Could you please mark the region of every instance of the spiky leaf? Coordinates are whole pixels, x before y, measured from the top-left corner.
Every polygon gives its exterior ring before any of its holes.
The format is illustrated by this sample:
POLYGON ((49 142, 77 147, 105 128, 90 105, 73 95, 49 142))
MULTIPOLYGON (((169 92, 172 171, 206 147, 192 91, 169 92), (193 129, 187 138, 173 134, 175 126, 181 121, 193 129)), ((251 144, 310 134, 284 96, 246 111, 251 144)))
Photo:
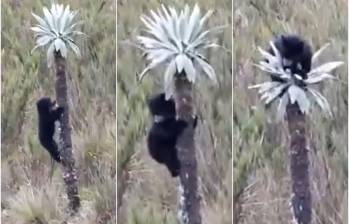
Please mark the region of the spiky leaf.
POLYGON ((76 25, 80 24, 79 22, 75 23, 73 19, 76 16, 77 12, 71 11, 69 5, 64 8, 64 6, 59 4, 52 4, 50 11, 45 6, 43 9, 44 17, 42 18, 37 15, 33 13, 32 14, 38 23, 38 24, 30 29, 35 32, 36 44, 32 51, 39 47, 43 47, 48 45, 47 54, 47 61, 48 67, 52 67, 54 60, 54 52, 60 52, 61 56, 65 58, 67 57, 68 48, 72 49, 79 58, 80 56, 80 51, 78 47, 75 43, 73 39, 74 35, 82 35, 83 33, 79 31, 74 30, 76 25))
POLYGON ((316 68, 312 69, 309 73, 309 75, 315 74, 328 73, 340 66, 344 64, 345 63, 338 61, 334 61, 336 62, 329 62, 319 66, 316 68))
MULTIPOLYGON (((280 121, 284 115, 288 103, 292 104, 297 103, 302 113, 308 113, 310 109, 311 101, 315 101, 316 103, 326 114, 331 115, 331 112, 329 104, 325 97, 320 94, 319 92, 312 88, 312 85, 317 84, 327 79, 337 79, 329 73, 344 63, 337 61, 333 62, 329 62, 312 69, 307 75, 308 78, 304 80, 301 76, 284 71, 284 70, 280 61, 285 60, 272 42, 270 44, 275 55, 273 55, 259 47, 258 50, 267 61, 261 61, 256 66, 267 73, 268 75, 280 78, 280 81, 266 82, 248 87, 251 89, 258 88, 261 95, 261 99, 268 105, 278 99, 280 100, 277 111, 277 120, 280 121)), ((320 54, 328 47, 328 43, 313 55, 312 59, 312 63, 315 63, 320 54)))
MULTIPOLYGON (((203 17, 197 4, 191 9, 187 4, 182 10, 178 12, 172 7, 167 7, 163 5, 157 10, 151 10, 149 15, 142 15, 140 19, 146 27, 146 35, 138 36, 136 40, 140 43, 139 48, 143 50, 147 57, 150 63, 141 73, 140 80, 152 69, 161 64, 167 65, 167 70, 165 73, 165 90, 169 91, 169 81, 173 82, 173 77, 168 72, 169 67, 173 68, 174 64, 176 69, 175 74, 183 73, 190 82, 194 83, 199 75, 199 71, 203 71, 212 81, 217 82, 216 74, 210 64, 201 56, 201 51, 218 45, 209 40, 209 34, 217 30, 221 30, 221 27, 205 30, 204 25, 212 13, 211 9, 203 17)), ((167 93, 166 95, 168 98, 171 93, 167 93)))

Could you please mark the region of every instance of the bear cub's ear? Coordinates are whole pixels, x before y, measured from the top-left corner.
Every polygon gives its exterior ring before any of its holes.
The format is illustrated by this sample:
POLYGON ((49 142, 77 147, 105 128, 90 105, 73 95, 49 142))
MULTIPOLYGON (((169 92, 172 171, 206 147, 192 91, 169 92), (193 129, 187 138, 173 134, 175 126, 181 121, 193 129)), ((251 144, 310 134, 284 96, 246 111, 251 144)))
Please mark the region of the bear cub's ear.
POLYGON ((60 114, 63 114, 64 110, 64 108, 62 107, 57 107, 56 111, 60 114))

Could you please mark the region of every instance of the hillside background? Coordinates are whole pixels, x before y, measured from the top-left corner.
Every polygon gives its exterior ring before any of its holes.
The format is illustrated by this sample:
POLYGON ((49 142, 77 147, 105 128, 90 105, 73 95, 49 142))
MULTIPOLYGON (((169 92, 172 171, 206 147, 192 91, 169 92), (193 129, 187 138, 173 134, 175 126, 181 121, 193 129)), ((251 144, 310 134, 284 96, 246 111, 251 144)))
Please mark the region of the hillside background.
MULTIPOLYGON (((347 63, 347 22, 348 16, 346 0, 287 1, 269 0, 262 1, 254 0, 250 1, 234 0, 234 31, 233 108, 233 152, 234 224, 255 224, 290 223, 291 212, 290 207, 290 181, 287 132, 287 124, 277 124, 273 123, 275 113, 265 110, 256 91, 247 89, 248 86, 266 80, 266 76, 251 65, 261 58, 256 46, 266 48, 273 35, 284 33, 296 33, 303 37, 310 42, 314 50, 318 49, 326 43, 331 42, 330 46, 321 57, 322 62, 339 60, 347 63)), ((347 208, 348 198, 348 138, 348 91, 348 81, 347 64, 336 70, 335 74, 341 81, 329 82, 319 88, 332 106, 334 117, 328 121, 316 106, 308 117, 310 146, 311 176, 311 186, 313 197, 313 213, 314 223, 321 224, 346 224, 348 220, 347 208)))
POLYGON ((146 146, 146 136, 151 124, 151 118, 145 101, 149 96, 161 92, 163 87, 163 78, 161 69, 149 73, 140 84, 136 82, 136 72, 141 72, 146 65, 146 61, 142 57, 142 52, 128 44, 134 41, 144 27, 139 18, 144 13, 148 13, 152 9, 157 9, 161 3, 173 5, 179 10, 187 3, 192 7, 197 2, 203 12, 213 8, 215 12, 209 20, 207 28, 225 24, 229 26, 221 34, 217 35, 217 42, 230 50, 214 49, 209 51, 207 55, 217 74, 219 85, 214 87, 206 77, 201 78, 196 86, 195 93, 196 106, 200 119, 196 133, 198 167, 202 214, 203 224, 231 224, 232 173, 231 169, 232 155, 231 146, 232 115, 231 54, 232 39, 231 22, 231 0, 167 1, 151 0, 147 1, 129 0, 119 0, 117 14, 118 18, 117 31, 118 38, 117 93, 117 125, 118 135, 117 148, 118 186, 118 224, 172 224, 177 223, 177 193, 178 179, 170 178, 169 173, 165 166, 159 164, 151 159, 146 146))
POLYGON ((87 38, 77 39, 82 53, 82 59, 77 59, 71 51, 68 56, 68 82, 73 148, 79 175, 79 192, 82 202, 82 206, 78 215, 72 220, 67 218, 64 211, 67 204, 64 184, 59 167, 55 165, 52 178, 50 180, 51 160, 49 155, 38 141, 37 128, 37 116, 36 101, 43 96, 50 96, 55 99, 54 87, 55 77, 53 72, 47 69, 46 58, 46 51, 38 50, 31 54, 31 50, 35 45, 33 32, 29 28, 36 23, 30 12, 43 16, 42 6, 51 7, 51 1, 37 1, 3 0, 1 4, 2 22, 1 113, 1 179, 2 199, 1 203, 2 223, 15 224, 27 224, 60 223, 64 220, 82 224, 115 223, 116 171, 115 163, 116 157, 115 147, 116 143, 116 40, 115 1, 111 0, 104 1, 94 0, 59 1, 59 3, 70 4, 72 10, 79 10, 78 19, 85 21, 80 30, 87 34, 87 38))

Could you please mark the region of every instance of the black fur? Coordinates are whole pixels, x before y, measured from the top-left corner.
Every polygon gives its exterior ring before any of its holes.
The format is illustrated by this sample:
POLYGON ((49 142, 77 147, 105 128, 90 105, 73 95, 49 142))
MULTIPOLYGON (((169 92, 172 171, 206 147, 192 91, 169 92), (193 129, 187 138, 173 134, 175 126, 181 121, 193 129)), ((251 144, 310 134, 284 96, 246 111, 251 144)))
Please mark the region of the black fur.
MULTIPOLYGON (((300 75, 303 79, 307 79, 307 74, 311 69, 311 65, 312 51, 310 46, 307 42, 296 35, 278 35, 273 41, 276 47, 279 51, 283 58, 287 59, 292 63, 288 64, 283 63, 284 70, 290 69, 291 74, 296 74, 300 75)), ((272 81, 282 81, 277 76, 272 76, 272 81)), ((267 50, 274 55, 274 53, 271 47, 267 50)))
MULTIPOLYGON (((154 121, 151 127, 149 132, 147 141, 149 152, 153 159, 160 163, 166 165, 169 171, 173 177, 177 177, 180 172, 180 161, 178 157, 177 147, 176 149, 177 138, 188 125, 187 121, 180 120, 176 120, 176 113, 175 104, 173 99, 166 101, 165 98, 165 94, 161 93, 154 96, 148 100, 148 106, 151 113, 154 119, 160 118, 160 121, 154 121)), ((197 121, 197 117, 194 120, 194 128, 196 127, 197 121)))
POLYGON ((61 162, 61 160, 57 145, 53 138, 55 130, 55 121, 56 121, 60 118, 63 113, 63 109, 64 108, 60 107, 55 108, 55 101, 52 102, 50 98, 46 97, 44 97, 37 101, 37 105, 39 125, 39 138, 40 142, 44 148, 48 151, 53 159, 58 162, 61 162))
MULTIPOLYGON (((295 82, 300 86, 306 87, 306 83, 302 81, 308 79, 307 74, 311 69, 312 50, 310 46, 307 42, 296 35, 279 35, 273 39, 273 42, 276 48, 277 48, 283 59, 287 59, 288 63, 285 63, 285 60, 282 61, 284 70, 289 69, 292 75, 297 74, 302 77, 302 80, 294 79, 295 82)), ((279 82, 287 82, 282 79, 277 75, 271 75, 271 80, 279 82)), ((268 48, 268 52, 275 56, 275 54, 271 46, 268 48)), ((279 94, 279 97, 283 95, 286 89, 279 94)), ((271 104, 265 106, 268 108, 271 104)))

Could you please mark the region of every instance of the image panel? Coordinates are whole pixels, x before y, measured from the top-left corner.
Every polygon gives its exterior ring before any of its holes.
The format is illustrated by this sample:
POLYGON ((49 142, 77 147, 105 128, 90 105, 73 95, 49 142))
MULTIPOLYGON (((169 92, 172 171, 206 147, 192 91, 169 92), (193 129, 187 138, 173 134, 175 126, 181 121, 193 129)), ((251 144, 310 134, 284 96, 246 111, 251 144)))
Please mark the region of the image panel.
POLYGON ((1 61, 1 217, 1 223, 116 223, 116 1, 45 1, 21 1, 3 0, 1 4, 1 61))
POLYGON ((326 1, 279 1, 275 0, 257 1, 235 0, 233 7, 233 40, 234 46, 233 79, 233 219, 235 224, 302 223, 348 223, 348 213, 348 75, 347 66, 348 20, 347 2, 342 0, 326 1))
POLYGON ((231 0, 167 1, 118 1, 117 16, 117 138, 117 218, 118 224, 143 223, 209 223, 232 224, 232 75, 232 28, 231 0))

